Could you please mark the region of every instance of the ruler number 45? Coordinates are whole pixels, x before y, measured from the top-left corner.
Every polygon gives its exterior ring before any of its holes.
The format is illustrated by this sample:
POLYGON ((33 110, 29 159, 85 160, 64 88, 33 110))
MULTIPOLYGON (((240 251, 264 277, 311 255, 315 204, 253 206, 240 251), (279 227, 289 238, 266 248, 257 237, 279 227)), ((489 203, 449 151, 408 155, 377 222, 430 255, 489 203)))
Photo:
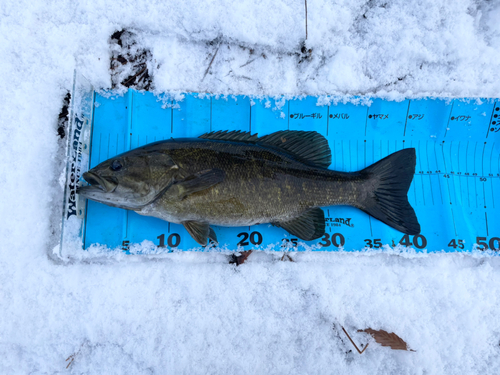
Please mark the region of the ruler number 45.
POLYGON ((448 243, 448 247, 453 247, 455 250, 458 246, 459 249, 464 249, 464 241, 461 239, 455 240, 457 239, 453 239, 448 243))

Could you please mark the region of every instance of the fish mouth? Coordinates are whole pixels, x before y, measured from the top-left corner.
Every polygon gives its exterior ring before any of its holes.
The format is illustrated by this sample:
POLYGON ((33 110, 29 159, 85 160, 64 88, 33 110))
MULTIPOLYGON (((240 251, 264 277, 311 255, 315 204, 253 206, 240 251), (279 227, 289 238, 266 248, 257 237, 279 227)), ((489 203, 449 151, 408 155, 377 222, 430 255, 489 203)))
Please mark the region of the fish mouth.
POLYGON ((76 192, 77 194, 86 195, 93 192, 110 193, 114 192, 118 185, 118 180, 114 177, 101 177, 94 173, 90 172, 85 172, 82 176, 85 181, 90 184, 87 186, 78 187, 76 192))

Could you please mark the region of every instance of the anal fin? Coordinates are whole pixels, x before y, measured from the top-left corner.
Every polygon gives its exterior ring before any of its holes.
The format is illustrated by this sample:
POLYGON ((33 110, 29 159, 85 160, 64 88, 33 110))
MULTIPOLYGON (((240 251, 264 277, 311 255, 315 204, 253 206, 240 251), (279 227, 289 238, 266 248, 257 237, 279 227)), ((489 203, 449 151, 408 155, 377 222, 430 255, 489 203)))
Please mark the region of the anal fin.
POLYGON ((212 229, 214 228, 209 227, 209 231, 208 238, 215 243, 217 243, 218 245, 218 241, 217 236, 214 230, 212 229))
POLYGON ((288 221, 280 222, 274 222, 273 225, 283 228, 291 234, 305 241, 310 241, 322 237, 325 232, 325 222, 324 211, 320 208, 314 208, 305 212, 299 216, 288 221))

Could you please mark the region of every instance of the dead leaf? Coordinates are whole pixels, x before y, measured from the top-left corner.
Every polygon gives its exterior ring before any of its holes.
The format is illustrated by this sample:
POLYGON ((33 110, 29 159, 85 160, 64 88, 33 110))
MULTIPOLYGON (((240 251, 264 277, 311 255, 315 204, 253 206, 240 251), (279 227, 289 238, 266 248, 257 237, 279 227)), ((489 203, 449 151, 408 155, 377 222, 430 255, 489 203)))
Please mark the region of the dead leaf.
POLYGON ((408 348, 407 343, 402 339, 394 333, 389 333, 383 330, 374 330, 369 328, 362 330, 358 330, 358 332, 364 332, 370 334, 374 338, 376 342, 383 346, 387 346, 394 350, 404 350, 415 351, 408 348))
POLYGON ((241 252, 239 256, 237 256, 234 254, 232 254, 231 259, 229 263, 231 264, 235 264, 238 266, 244 263, 252 252, 254 251, 250 250, 249 251, 245 251, 241 252))

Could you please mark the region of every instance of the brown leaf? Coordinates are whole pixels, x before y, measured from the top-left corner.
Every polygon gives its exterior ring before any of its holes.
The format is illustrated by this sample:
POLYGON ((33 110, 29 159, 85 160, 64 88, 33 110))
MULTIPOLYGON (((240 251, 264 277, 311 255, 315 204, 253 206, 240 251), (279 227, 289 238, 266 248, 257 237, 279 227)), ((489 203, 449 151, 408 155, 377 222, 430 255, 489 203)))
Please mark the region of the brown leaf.
POLYGON ((250 250, 248 251, 244 251, 238 256, 237 256, 234 254, 232 254, 231 259, 229 263, 231 264, 235 264, 238 266, 244 263, 252 252, 254 251, 250 250))
POLYGON ((358 332, 364 332, 370 334, 375 340, 375 341, 383 346, 387 346, 394 350, 406 350, 415 351, 408 348, 407 343, 394 333, 389 333, 383 330, 374 330, 370 328, 362 330, 358 330, 358 332))

